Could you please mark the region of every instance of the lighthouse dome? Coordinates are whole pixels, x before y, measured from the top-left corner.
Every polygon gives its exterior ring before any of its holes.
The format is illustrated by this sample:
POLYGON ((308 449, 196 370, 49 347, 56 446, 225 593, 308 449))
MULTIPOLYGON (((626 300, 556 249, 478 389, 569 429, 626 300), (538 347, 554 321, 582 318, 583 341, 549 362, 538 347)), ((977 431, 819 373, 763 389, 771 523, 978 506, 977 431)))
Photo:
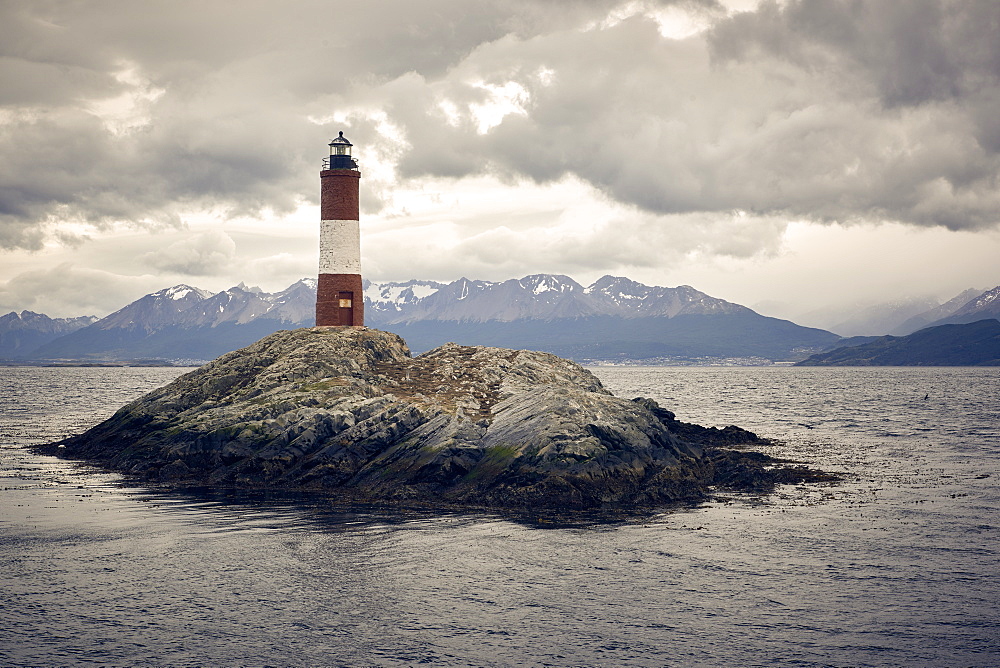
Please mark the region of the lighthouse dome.
POLYGON ((339 136, 331 141, 331 146, 335 146, 339 145, 346 146, 354 146, 343 135, 343 131, 339 131, 339 136))

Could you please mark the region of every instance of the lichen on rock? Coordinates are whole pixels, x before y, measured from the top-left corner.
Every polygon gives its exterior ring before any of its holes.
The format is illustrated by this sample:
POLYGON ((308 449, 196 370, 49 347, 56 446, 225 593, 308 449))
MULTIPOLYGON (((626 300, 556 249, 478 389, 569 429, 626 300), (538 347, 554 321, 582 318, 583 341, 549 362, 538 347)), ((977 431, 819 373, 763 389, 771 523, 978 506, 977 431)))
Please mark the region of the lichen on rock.
POLYGON ((792 474, 772 471, 765 456, 718 449, 717 445, 756 441, 755 435, 734 427, 715 431, 676 421, 673 415, 648 399, 628 400, 611 395, 594 375, 577 364, 546 353, 447 344, 413 359, 404 341, 394 334, 361 328, 316 327, 275 333, 245 348, 226 355, 123 407, 112 417, 84 433, 54 444, 61 455, 96 460, 116 470, 171 484, 202 484, 330 491, 365 500, 393 500, 500 507, 586 508, 648 506, 703 497, 712 485, 764 488, 792 474))

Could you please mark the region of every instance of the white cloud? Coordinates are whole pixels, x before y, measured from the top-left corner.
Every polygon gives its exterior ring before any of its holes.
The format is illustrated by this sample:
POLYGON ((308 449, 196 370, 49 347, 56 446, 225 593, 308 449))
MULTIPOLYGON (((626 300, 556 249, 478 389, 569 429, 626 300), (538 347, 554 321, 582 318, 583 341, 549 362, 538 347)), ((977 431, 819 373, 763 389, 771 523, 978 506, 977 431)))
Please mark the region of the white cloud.
POLYGON ((145 253, 141 258, 142 263, 164 272, 200 276, 226 274, 232 272, 232 263, 236 256, 236 244, 230 236, 221 230, 210 230, 205 232, 196 233, 159 249, 145 253))
POLYGON ((64 263, 52 267, 22 272, 0 284, 0 312, 28 310, 44 313, 52 317, 74 317, 84 315, 96 315, 102 317, 146 294, 164 287, 159 277, 152 275, 130 276, 64 263))
POLYGON ((476 121, 478 134, 485 134, 492 128, 498 126, 509 114, 528 115, 525 107, 530 101, 530 95, 524 87, 515 81, 509 81, 501 85, 491 84, 483 82, 472 83, 473 87, 482 89, 488 93, 488 99, 482 103, 474 103, 470 105, 470 112, 476 121))
POLYGON ((113 75, 116 80, 128 88, 113 97, 92 100, 85 104, 86 109, 102 120, 107 131, 116 136, 120 136, 149 126, 153 119, 151 105, 165 93, 165 89, 152 86, 148 79, 142 75, 135 63, 122 63, 119 70, 113 75))

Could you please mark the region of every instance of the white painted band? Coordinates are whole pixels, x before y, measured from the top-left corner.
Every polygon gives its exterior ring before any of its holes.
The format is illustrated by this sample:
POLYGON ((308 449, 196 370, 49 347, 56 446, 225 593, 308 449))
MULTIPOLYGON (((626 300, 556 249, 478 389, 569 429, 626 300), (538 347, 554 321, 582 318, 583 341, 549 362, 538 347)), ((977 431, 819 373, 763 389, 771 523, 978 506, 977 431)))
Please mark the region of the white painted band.
POLYGON ((359 220, 322 220, 320 226, 320 247, 319 274, 361 274, 360 230, 359 220))

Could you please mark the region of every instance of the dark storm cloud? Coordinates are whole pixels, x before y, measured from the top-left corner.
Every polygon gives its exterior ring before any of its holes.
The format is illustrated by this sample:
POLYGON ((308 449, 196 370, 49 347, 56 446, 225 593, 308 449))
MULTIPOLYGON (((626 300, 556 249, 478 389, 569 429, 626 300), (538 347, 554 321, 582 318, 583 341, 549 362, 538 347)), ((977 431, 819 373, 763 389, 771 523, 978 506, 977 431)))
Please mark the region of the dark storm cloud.
MULTIPOLYGON (((185 211, 211 208, 239 215, 292 211, 301 200, 315 201, 315 173, 329 137, 344 128, 364 151, 395 164, 398 178, 492 174, 513 182, 525 178, 544 183, 572 174, 614 200, 652 214, 746 212, 842 222, 881 219, 970 230, 997 225, 1000 123, 997 119, 1000 3, 872 0, 790 2, 727 18, 717 2, 525 1, 243 2, 40 2, 0 5, 0 247, 38 247, 54 220, 84 220, 98 227, 113 223, 156 226, 181 224, 185 211), (674 4, 716 23, 711 31, 682 41, 663 37, 656 12, 674 4), (487 116, 507 104, 502 122, 487 116)), ((369 209, 391 199, 395 177, 371 175, 364 184, 369 209)))
MULTIPOLYGON (((400 164, 405 174, 448 174, 485 169, 546 181, 570 173, 590 182, 616 200, 656 213, 741 210, 821 221, 853 222, 886 220, 956 229, 995 227, 1000 209, 997 100, 1000 3, 822 1, 775 4, 719 22, 706 40, 664 40, 653 21, 639 15, 603 30, 552 32, 536 39, 497 41, 468 56, 462 67, 486 81, 516 80, 530 95, 523 114, 512 114, 488 134, 437 120, 430 104, 419 110, 420 98, 399 99, 393 112, 406 123, 413 148, 400 164), (536 75, 539 64, 552 71, 547 85, 536 75)), ((450 82, 457 98, 463 94, 461 82, 450 82)))
MULTIPOLYGON (((21 81, 16 100, 7 95, 0 120, 0 145, 5 159, 0 178, 0 213, 5 245, 31 247, 38 240, 37 225, 60 219, 79 219, 98 226, 123 221, 146 225, 177 224, 180 207, 217 204, 236 213, 269 209, 288 210, 294 203, 294 166, 299 165, 303 124, 245 97, 265 88, 256 80, 229 102, 214 94, 226 85, 212 79, 248 53, 232 33, 209 34, 211 24, 226 26, 222 16, 211 17, 188 6, 135 3, 70 4, 41 2, 4 5, 10 20, 0 22, 3 27, 4 73, 21 81), (133 118, 117 129, 106 117, 122 113, 133 118), (100 105, 112 101, 101 118, 100 105)), ((235 29, 245 27, 234 17, 235 29)))
POLYGON ((719 58, 742 60, 755 49, 817 71, 830 70, 848 72, 861 68, 886 106, 903 106, 975 95, 984 87, 996 88, 1000 74, 1000 7, 994 0, 917 0, 897 1, 875 0, 798 0, 780 6, 772 2, 764 3, 757 12, 738 15, 716 27, 711 36, 712 49, 719 58))
POLYGON ((907 222, 942 225, 957 229, 996 225, 1000 168, 1000 114, 996 113, 1000 92, 1000 4, 992 0, 887 2, 878 0, 796 0, 781 7, 767 2, 757 13, 740 15, 716 27, 709 40, 715 57, 725 64, 756 62, 769 56, 809 72, 841 90, 842 99, 861 109, 869 95, 876 104, 859 130, 872 132, 873 145, 858 155, 875 186, 870 197, 857 201, 872 211, 907 222), (896 155, 883 160, 886 150, 896 155))

